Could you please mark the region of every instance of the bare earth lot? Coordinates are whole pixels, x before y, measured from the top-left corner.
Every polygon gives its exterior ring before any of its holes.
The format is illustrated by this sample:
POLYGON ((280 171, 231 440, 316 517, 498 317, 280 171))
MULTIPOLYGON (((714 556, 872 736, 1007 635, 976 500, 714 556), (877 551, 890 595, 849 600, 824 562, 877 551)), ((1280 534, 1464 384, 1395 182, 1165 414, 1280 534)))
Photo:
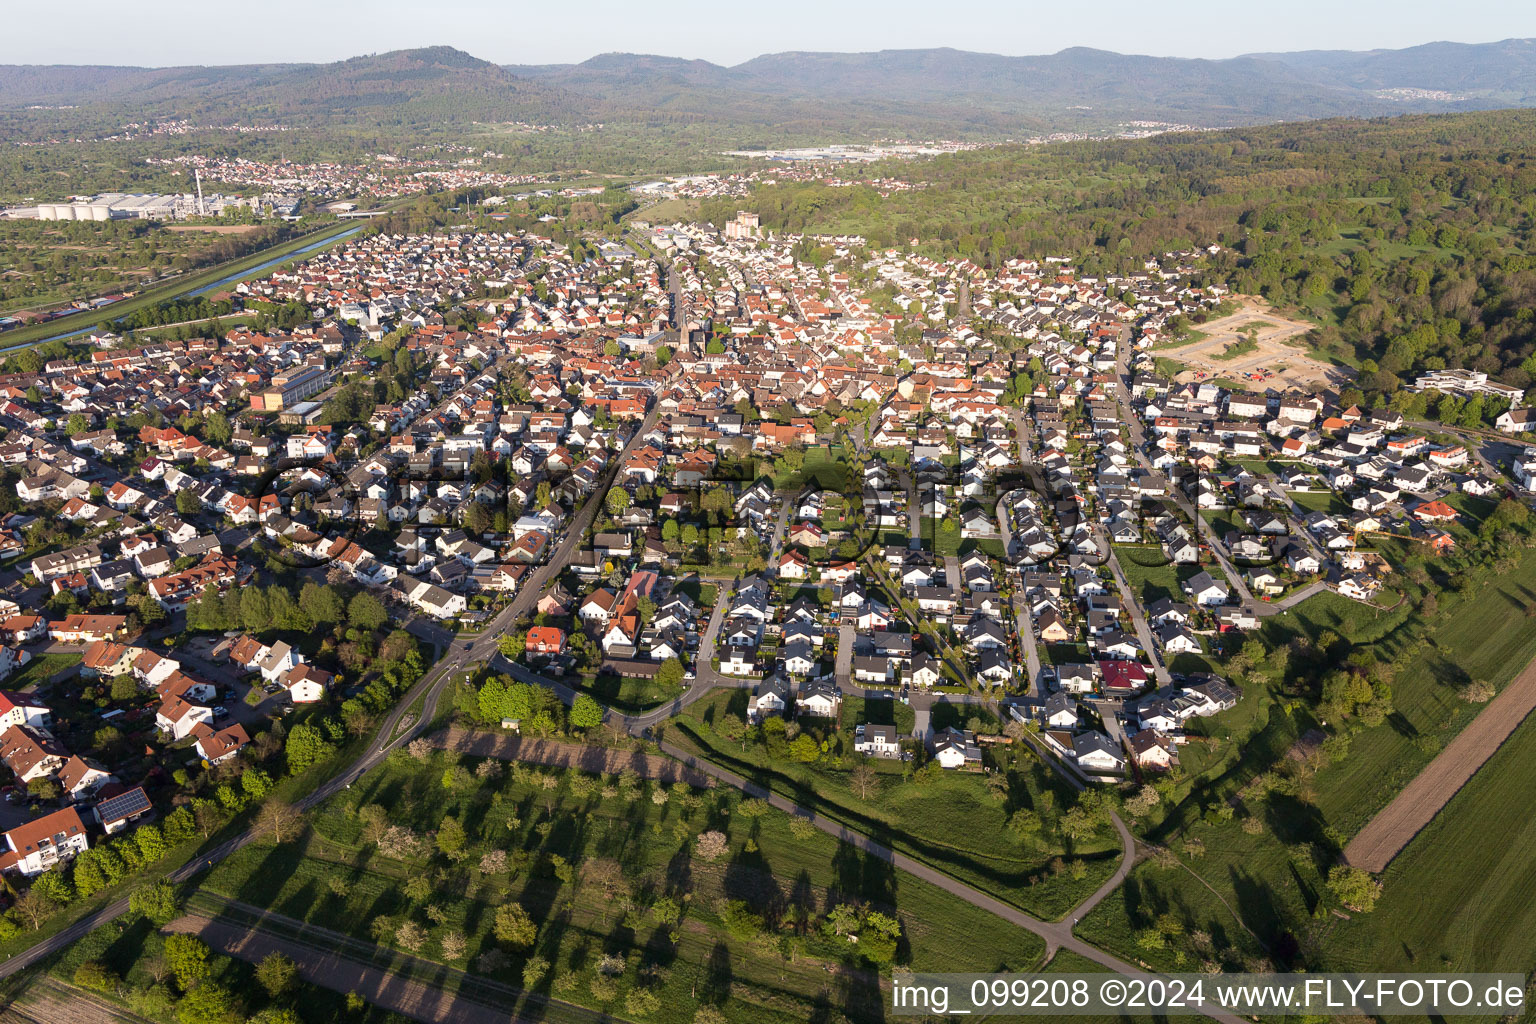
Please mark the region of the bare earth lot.
POLYGON ((1336 386, 1349 379, 1348 370, 1315 359, 1307 354, 1298 339, 1313 328, 1312 323, 1284 318, 1258 302, 1248 301, 1233 315, 1201 325, 1199 330, 1208 336, 1197 342, 1168 350, 1168 356, 1188 366, 1176 379, 1185 382, 1216 376, 1243 382, 1259 390, 1270 388, 1282 390, 1290 386, 1313 387, 1323 384, 1336 386), (1256 350, 1230 359, 1220 359, 1228 347, 1245 340, 1238 332, 1249 325, 1258 325, 1256 350))
POLYGON ((1350 841, 1344 852, 1347 863, 1371 872, 1381 872, 1471 778, 1536 707, 1536 661, 1531 663, 1411 782, 1350 841))

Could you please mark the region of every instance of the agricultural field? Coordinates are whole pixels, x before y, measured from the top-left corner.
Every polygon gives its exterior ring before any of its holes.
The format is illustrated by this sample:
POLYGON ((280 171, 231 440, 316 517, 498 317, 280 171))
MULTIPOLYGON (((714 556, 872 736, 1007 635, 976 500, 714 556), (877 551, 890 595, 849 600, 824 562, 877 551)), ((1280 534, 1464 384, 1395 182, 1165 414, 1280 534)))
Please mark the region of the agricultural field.
POLYGON ((1480 678, 1500 689, 1536 655, 1536 627, 1527 613, 1536 592, 1536 557, 1527 549, 1513 568, 1461 593, 1446 589, 1426 613, 1421 589, 1406 581, 1403 604, 1389 612, 1324 593, 1265 624, 1270 643, 1336 643, 1340 636, 1399 665, 1392 687, 1393 709, 1381 725, 1353 730, 1343 745, 1326 738, 1314 706, 1265 683, 1247 686, 1237 708, 1204 725, 1212 739, 1184 745, 1181 776, 1166 786, 1163 802, 1132 826, 1154 845, 1154 856, 1136 867, 1126 884, 1090 914, 1078 931, 1085 939, 1164 969, 1184 969, 1197 958, 1235 968, 1303 963, 1313 970, 1510 970, 1530 962, 1531 943, 1510 940, 1510 928, 1531 935, 1524 896, 1536 882, 1519 852, 1530 843, 1528 816, 1504 814, 1536 763, 1536 729, 1524 724, 1387 868, 1378 906, 1369 913, 1338 912, 1326 881, 1345 843, 1486 706, 1461 700, 1459 687, 1480 678))

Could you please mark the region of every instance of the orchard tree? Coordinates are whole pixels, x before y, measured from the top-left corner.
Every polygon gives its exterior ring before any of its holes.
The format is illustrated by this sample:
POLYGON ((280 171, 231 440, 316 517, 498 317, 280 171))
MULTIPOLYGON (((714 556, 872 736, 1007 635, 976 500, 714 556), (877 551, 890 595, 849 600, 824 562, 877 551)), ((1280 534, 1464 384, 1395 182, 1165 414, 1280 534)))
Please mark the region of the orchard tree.
POLYGON ((1353 911, 1363 913, 1372 911, 1382 892, 1382 885, 1364 870, 1339 864, 1330 871, 1327 882, 1328 889, 1341 904, 1353 911))
POLYGON ((493 932, 497 940, 515 950, 526 950, 532 947, 537 937, 537 926, 529 914, 520 904, 512 903, 499 907, 494 916, 493 932))
POLYGON ((294 961, 281 953, 274 951, 262 960, 256 967, 255 975, 258 982, 271 998, 278 998, 291 988, 297 977, 297 966, 294 961))

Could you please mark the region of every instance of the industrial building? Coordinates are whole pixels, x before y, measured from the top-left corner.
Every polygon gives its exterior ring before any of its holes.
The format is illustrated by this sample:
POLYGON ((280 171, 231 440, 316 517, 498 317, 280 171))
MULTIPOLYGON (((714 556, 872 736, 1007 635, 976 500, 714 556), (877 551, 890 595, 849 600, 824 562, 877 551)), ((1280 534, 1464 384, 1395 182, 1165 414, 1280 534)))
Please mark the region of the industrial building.
POLYGON ((43 203, 30 207, 16 207, 0 211, 0 218, 57 221, 105 221, 126 219, 171 220, 197 216, 201 208, 203 213, 216 216, 229 206, 249 205, 250 200, 213 194, 205 199, 193 194, 141 194, 107 193, 90 197, 73 197, 67 202, 43 203))

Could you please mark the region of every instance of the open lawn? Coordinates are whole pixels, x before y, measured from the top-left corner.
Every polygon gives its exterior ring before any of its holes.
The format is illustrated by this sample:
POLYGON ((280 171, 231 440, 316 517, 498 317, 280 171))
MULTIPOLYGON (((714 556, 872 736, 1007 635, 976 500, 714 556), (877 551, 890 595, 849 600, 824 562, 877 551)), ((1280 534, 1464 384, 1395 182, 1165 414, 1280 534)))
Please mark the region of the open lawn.
POLYGON ((1291 491, 1286 493, 1302 512, 1320 511, 1332 514, 1346 514, 1351 511, 1347 503, 1334 492, 1329 491, 1291 491))
POLYGON ((1227 344, 1220 352, 1211 354, 1208 358, 1219 361, 1229 361, 1251 353, 1258 350, 1258 342, 1250 338, 1244 338, 1243 340, 1227 344))
POLYGON ((1132 591, 1144 607, 1165 596, 1178 601, 1185 600, 1179 582, 1198 573, 1198 566, 1179 566, 1167 561, 1161 547, 1154 545, 1114 545, 1113 551, 1132 591))
POLYGON ((1208 340, 1209 336, 1206 332, 1195 329, 1188 329, 1184 333, 1166 339, 1153 346, 1152 352, 1178 348, 1208 340))
POLYGON ((842 445, 829 446, 816 446, 805 449, 803 464, 798 471, 775 472, 773 480, 776 490, 793 491, 812 485, 824 489, 843 491, 846 487, 848 476, 846 463, 843 459, 845 450, 842 445))
POLYGON ((44 684, 55 674, 79 665, 83 657, 78 654, 55 653, 36 655, 26 664, 5 679, 5 689, 17 691, 44 684))
POLYGON ((841 728, 851 733, 858 724, 865 723, 876 725, 895 725, 898 737, 910 737, 915 726, 915 714, 911 706, 894 699, 869 699, 844 695, 840 713, 841 728))
POLYGON ((639 713, 675 699, 684 692, 681 684, 670 687, 661 685, 657 680, 603 673, 595 675, 583 675, 576 687, 589 693, 606 705, 625 713, 639 713))
POLYGON ((729 741, 716 730, 745 709, 745 693, 716 695, 694 705, 666 733, 671 741, 973 885, 1039 916, 1056 919, 1085 897, 1113 871, 1120 849, 1107 824, 1090 838, 1068 849, 1048 826, 1041 834, 1043 845, 1014 837, 1007 826, 1010 813, 1017 809, 1033 809, 1050 821, 1071 806, 1073 792, 1031 753, 993 747, 1008 773, 1009 788, 1005 800, 987 794, 984 775, 942 771, 930 781, 907 780, 900 762, 874 761, 882 779, 878 791, 861 800, 850 787, 851 763, 833 757, 813 766, 771 756, 765 747, 751 740, 729 741), (1080 878, 1052 863, 1080 860, 1080 878))
MULTIPOLYGON (((647 784, 616 783, 577 773, 514 772, 485 780, 464 771, 446 788, 443 776, 458 759, 440 752, 420 761, 398 756, 320 810, 303 839, 281 846, 249 846, 213 870, 203 884, 210 893, 246 901, 384 945, 398 944, 400 925, 409 918, 426 933, 416 955, 442 960, 442 936, 454 930, 466 937, 467 951, 454 965, 480 973, 476 958, 496 943, 490 933, 496 908, 517 901, 539 925, 532 952, 552 965, 537 990, 580 1005, 610 1007, 623 1018, 623 1000, 645 968, 662 1007, 650 1020, 689 1022, 701 1000, 718 1003, 731 1021, 813 1020, 825 1004, 857 1021, 882 1019, 876 974, 865 968, 835 973, 850 945, 795 922, 813 921, 838 901, 860 898, 897 915, 904 929, 898 957, 919 970, 1028 970, 1044 949, 1038 938, 816 832, 798 836, 782 813, 745 814, 735 791, 671 788, 661 804, 647 784), (419 851, 389 856, 366 838, 358 809, 371 803, 386 808, 389 823, 426 838, 449 816, 464 825, 469 856, 456 859, 419 851), (618 980, 618 1003, 595 996, 591 984, 601 955, 627 957, 618 980), (694 856, 694 835, 708 828, 728 834, 728 853, 716 862, 694 856), (759 920, 724 925, 727 900, 742 900, 759 920), (484 871, 486 851, 504 851, 509 869, 484 871), (663 898, 682 911, 678 924, 658 920, 663 898), (408 889, 408 882, 432 878, 422 894, 408 889), (576 868, 568 882, 555 869, 563 862, 576 868)), ((497 980, 517 986, 526 954, 513 951, 512 965, 492 971, 497 980)))

